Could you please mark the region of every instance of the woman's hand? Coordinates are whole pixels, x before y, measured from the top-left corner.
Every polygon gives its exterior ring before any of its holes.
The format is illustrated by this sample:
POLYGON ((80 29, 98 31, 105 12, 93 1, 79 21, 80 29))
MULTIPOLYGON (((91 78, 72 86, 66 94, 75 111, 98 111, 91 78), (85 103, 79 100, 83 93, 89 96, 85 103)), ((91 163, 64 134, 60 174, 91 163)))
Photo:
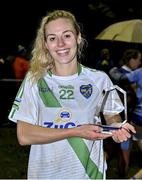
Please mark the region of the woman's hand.
POLYGON ((77 135, 78 133, 78 137, 81 137, 85 139, 91 140, 95 141, 93 140, 104 139, 105 139, 112 136, 112 134, 102 133, 101 133, 103 129, 97 125, 92 125, 88 124, 90 125, 82 125, 76 129, 78 131, 77 135))
POLYGON ((113 131, 112 132, 112 137, 114 141, 119 143, 125 141, 126 141, 131 137, 132 133, 136 133, 135 129, 131 124, 127 123, 125 123, 119 130, 113 131))

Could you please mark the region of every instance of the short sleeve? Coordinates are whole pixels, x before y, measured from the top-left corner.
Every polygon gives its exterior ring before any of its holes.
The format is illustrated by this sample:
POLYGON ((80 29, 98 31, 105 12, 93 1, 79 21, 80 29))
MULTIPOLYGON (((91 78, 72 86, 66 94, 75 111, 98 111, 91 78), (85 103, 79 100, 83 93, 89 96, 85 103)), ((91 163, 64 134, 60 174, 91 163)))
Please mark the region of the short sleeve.
POLYGON ((11 110, 8 117, 10 121, 17 122, 17 120, 19 120, 33 124, 37 124, 38 119, 37 116, 38 105, 37 100, 37 96, 36 94, 37 90, 36 85, 32 84, 32 83, 28 75, 22 83, 20 88, 19 89, 15 99, 11 110))

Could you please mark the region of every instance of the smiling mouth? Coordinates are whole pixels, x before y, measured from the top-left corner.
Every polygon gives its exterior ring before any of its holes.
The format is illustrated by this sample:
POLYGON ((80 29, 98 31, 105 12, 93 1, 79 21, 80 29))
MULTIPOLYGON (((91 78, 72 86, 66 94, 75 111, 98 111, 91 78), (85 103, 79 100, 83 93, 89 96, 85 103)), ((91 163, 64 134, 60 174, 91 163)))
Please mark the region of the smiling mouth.
POLYGON ((58 55, 63 56, 68 55, 69 51, 68 49, 63 49, 65 50, 60 50, 56 51, 58 55))

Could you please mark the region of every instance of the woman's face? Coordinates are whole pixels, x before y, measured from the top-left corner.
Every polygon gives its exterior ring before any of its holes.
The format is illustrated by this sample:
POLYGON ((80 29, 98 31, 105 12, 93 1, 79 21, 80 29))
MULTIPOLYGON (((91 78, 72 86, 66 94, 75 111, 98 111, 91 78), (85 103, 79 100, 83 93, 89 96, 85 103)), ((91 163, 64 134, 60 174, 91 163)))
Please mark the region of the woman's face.
POLYGON ((134 59, 134 58, 131 59, 129 64, 130 64, 131 69, 134 70, 138 68, 141 64, 141 54, 139 53, 137 57, 137 58, 134 59))
POLYGON ((46 40, 45 44, 51 56, 54 60, 55 61, 55 65, 58 64, 68 64, 72 62, 73 60, 77 60, 77 44, 81 43, 80 42, 80 35, 78 36, 77 37, 76 32, 70 20, 66 18, 59 18, 48 23, 45 28, 45 32, 46 40))

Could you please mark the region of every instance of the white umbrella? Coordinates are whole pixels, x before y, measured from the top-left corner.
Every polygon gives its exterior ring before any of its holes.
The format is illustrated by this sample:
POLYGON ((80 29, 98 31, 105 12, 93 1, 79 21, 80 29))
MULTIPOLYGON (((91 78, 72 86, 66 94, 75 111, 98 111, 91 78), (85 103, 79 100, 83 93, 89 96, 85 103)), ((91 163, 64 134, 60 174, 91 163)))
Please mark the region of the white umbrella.
POLYGON ((136 43, 142 43, 142 19, 132 19, 134 20, 130 20, 118 22, 111 25, 106 28, 99 34, 98 35, 95 39, 101 40, 105 40, 120 41, 136 43))

